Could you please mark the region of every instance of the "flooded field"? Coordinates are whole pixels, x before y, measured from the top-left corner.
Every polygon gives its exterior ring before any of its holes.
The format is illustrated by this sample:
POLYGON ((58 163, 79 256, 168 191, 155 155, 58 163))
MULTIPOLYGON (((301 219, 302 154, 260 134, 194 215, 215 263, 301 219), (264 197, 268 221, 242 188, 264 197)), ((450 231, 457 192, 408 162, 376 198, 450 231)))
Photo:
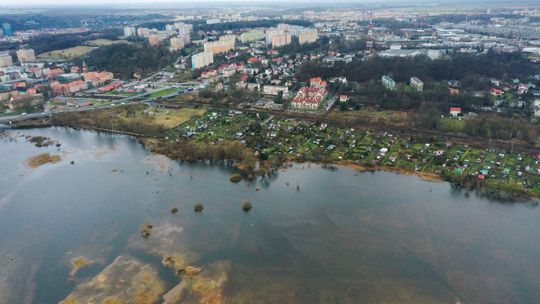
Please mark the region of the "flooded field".
POLYGON ((228 181, 233 171, 220 165, 182 164, 149 153, 131 137, 60 128, 5 131, 0 141, 0 303, 214 303, 538 303, 540 299, 540 209, 527 204, 504 204, 453 191, 448 183, 423 181, 419 177, 389 173, 359 173, 349 168, 325 169, 317 165, 297 164, 268 180, 233 183, 228 181), (46 153, 57 158, 34 167, 27 160, 46 153), (56 144, 37 147, 31 140, 32 135, 48 138, 56 144), (204 207, 199 213, 193 210, 198 203, 204 207), (250 203, 251 210, 243 210, 246 201, 250 203))

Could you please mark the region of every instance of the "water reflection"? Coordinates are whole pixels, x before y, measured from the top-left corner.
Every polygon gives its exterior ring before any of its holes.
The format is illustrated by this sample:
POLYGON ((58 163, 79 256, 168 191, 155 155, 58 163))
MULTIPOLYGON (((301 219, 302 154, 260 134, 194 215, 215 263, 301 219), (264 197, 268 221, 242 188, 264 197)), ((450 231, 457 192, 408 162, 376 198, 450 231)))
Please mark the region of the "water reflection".
POLYGON ((468 198, 445 183, 430 183, 415 177, 388 173, 359 173, 346 168, 323 169, 316 165, 295 165, 265 181, 229 183, 230 170, 224 166, 181 164, 147 153, 134 138, 59 128, 10 131, 2 137, 0 145, 0 242, 0 303, 56 303, 71 295, 85 301, 95 293, 96 299, 129 297, 134 278, 155 280, 156 285, 141 284, 150 302, 166 293, 169 303, 207 300, 213 304, 223 300, 232 303, 329 303, 390 302, 447 303, 537 303, 540 295, 537 284, 540 280, 540 245, 535 234, 540 228, 538 208, 490 202, 472 195, 468 198), (114 282, 122 276, 117 265, 131 266, 124 293, 112 291, 99 295, 94 282, 114 282), (62 153, 64 162, 30 169, 24 163, 27 158, 43 152, 62 153), (62 143, 61 147, 37 148, 19 135, 47 136, 62 143), (70 277, 73 259, 81 256, 94 262, 70 277), (189 266, 200 267, 203 271, 195 279, 175 274, 189 266), (148 240, 140 237, 139 228, 145 222, 155 225, 148 240), (244 200, 252 202, 253 208, 248 214, 241 210, 244 200), (162 262, 166 257, 175 257, 176 265, 165 267, 162 262), (197 215, 192 208, 199 202, 204 204, 204 211, 197 215), (179 209, 174 215, 170 211, 172 207, 179 209))

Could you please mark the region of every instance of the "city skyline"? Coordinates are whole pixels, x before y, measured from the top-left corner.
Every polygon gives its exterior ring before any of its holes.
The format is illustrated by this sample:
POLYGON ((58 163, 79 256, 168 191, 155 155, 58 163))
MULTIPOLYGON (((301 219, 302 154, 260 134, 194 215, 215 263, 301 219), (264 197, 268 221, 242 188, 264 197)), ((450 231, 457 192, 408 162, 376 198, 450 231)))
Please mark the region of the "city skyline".
MULTIPOLYGON (((143 5, 166 4, 188 4, 193 5, 195 4, 188 0, 108 0, 96 0, 91 3, 81 0, 26 0, 21 2, 5 3, 0 3, 0 7, 5 6, 9 7, 18 6, 24 7, 33 6, 79 6, 77 5, 92 6, 105 4, 120 5, 143 5)), ((507 3, 502 0, 487 0, 483 1, 465 0, 459 1, 437 0, 403 0, 399 1, 395 0, 343 0, 339 1, 334 1, 333 4, 340 3, 355 4, 353 3, 364 4, 401 4, 428 3, 432 5, 443 5, 463 3, 476 4, 494 4, 507 3)), ((293 1, 279 0, 272 1, 260 0, 236 0, 232 1, 226 0, 202 0, 197 3, 240 3, 272 4, 278 2, 294 4, 300 4, 304 3, 308 4, 327 3, 324 1, 297 0, 293 1)), ((535 3, 535 1, 524 0, 515 2, 513 4, 524 3, 535 3)))

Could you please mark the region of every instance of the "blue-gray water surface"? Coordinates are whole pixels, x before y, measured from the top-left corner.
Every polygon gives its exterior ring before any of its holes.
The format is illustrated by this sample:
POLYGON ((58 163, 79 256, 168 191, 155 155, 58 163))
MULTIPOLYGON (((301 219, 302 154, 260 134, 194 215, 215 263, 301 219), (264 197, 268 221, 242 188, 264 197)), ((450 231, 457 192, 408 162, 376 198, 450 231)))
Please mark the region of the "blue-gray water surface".
POLYGON ((220 165, 182 164, 150 153, 131 137, 60 128, 6 131, 0 140, 0 303, 58 303, 71 293, 77 285, 89 281, 120 255, 131 255, 156 266, 168 290, 178 283, 176 276, 161 265, 161 257, 134 249, 132 242, 145 242, 138 233, 142 223, 151 223, 158 228, 166 223, 182 230, 182 246, 188 249, 195 264, 203 269, 216 261, 227 261, 230 265, 222 296, 226 303, 540 303, 540 209, 524 204, 505 204, 454 191, 447 183, 424 181, 417 177, 390 173, 359 173, 350 168, 324 169, 317 165, 297 164, 280 172, 269 181, 230 183, 229 178, 233 170, 220 165), (62 162, 30 169, 25 160, 44 152, 61 155, 62 162), (72 277, 70 259, 83 255, 95 262, 72 277), (42 135, 57 141, 62 145, 37 148, 24 135, 42 135), (242 205, 248 199, 254 207, 249 213, 242 212, 242 205), (194 213, 193 206, 201 202, 205 207, 201 214, 194 213), (170 212, 172 207, 179 208, 177 215, 170 212))

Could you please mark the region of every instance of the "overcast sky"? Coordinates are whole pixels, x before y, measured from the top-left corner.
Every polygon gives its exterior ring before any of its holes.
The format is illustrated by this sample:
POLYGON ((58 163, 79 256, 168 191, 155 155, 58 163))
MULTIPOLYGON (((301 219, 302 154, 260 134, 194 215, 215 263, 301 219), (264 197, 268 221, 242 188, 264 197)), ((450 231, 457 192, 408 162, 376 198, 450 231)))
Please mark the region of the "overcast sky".
MULTIPOLYGON (((0 5, 8 5, 12 6, 21 5, 63 5, 70 4, 74 5, 81 4, 111 4, 134 3, 141 4, 164 3, 172 3, 195 4, 199 2, 254 2, 271 4, 277 2, 287 2, 291 3, 300 2, 324 2, 328 1, 328 3, 343 2, 373 3, 376 2, 380 3, 389 2, 430 2, 434 3, 441 2, 441 0, 365 0, 314 0, 316 1, 308 0, 234 0, 0 0, 0 5)), ((477 0, 470 0, 475 1, 477 0)))
POLYGON ((493 3, 502 4, 531 3, 538 4, 538 0, 516 0, 512 1, 508 0, 0 0, 0 6, 19 7, 39 6, 40 7, 54 5, 59 5, 63 6, 68 5, 97 5, 106 4, 110 5, 129 4, 134 4, 138 5, 145 4, 151 5, 157 3, 176 3, 186 5, 192 4, 196 6, 201 3, 217 2, 226 3, 237 2, 266 4, 270 5, 277 2, 281 2, 293 4, 296 3, 326 3, 333 4, 342 2, 353 3, 386 4, 386 3, 399 4, 415 4, 419 3, 426 4, 447 4, 470 3, 481 4, 493 3))
MULTIPOLYGON (((233 0, 235 1, 227 0, 195 0, 197 1, 189 0, 17 0, 0 0, 0 4, 11 4, 34 5, 39 5, 78 4, 89 4, 106 3, 110 4, 112 3, 116 4, 127 3, 149 3, 147 4, 156 3, 185 3, 208 2, 267 2, 269 3, 277 1, 287 1, 285 0, 274 0, 270 1, 260 0, 233 0)), ((292 2, 302 2, 308 0, 296 0, 292 2)), ((357 0, 358 2, 362 2, 364 0, 357 0)))
MULTIPOLYGON (((0 0, 0 6, 4 5, 11 6, 23 5, 24 6, 34 6, 57 5, 83 5, 106 4, 141 4, 164 3, 182 3, 184 4, 200 2, 230 2, 230 0, 162 0, 0 0)), ((260 0, 234 0, 234 2, 247 2, 258 1, 260 0)), ((282 0, 276 0, 279 1, 284 1, 282 0)))

